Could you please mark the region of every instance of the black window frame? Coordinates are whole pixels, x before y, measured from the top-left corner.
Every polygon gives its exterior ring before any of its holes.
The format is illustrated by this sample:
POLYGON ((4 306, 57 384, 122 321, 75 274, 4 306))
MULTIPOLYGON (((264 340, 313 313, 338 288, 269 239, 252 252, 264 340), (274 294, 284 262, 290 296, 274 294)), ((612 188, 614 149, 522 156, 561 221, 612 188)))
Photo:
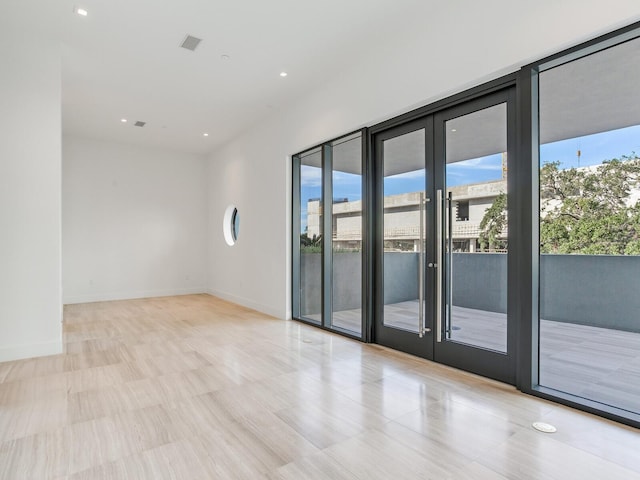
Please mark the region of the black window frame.
POLYGON ((370 296, 366 295, 371 276, 370 259, 369 213, 370 209, 365 199, 370 197, 366 180, 369 176, 368 171, 368 128, 362 128, 309 147, 291 156, 292 162, 292 244, 291 271, 292 319, 301 322, 368 343, 371 337, 368 327, 371 323, 369 317, 371 310, 370 305, 370 296), (353 331, 332 325, 331 319, 332 311, 332 301, 333 255, 332 237, 333 225, 333 208, 325 208, 325 203, 329 198, 331 206, 333 199, 332 176, 333 168, 332 145, 342 140, 360 135, 362 162, 361 166, 362 186, 362 226, 361 255, 362 262, 361 309, 361 331, 360 335, 353 331), (320 148, 322 159, 322 189, 323 193, 321 201, 323 232, 322 238, 321 281, 321 320, 319 324, 300 315, 300 241, 300 215, 301 211, 300 196, 300 158, 306 153, 320 148))
POLYGON ((518 344, 518 357, 517 388, 523 392, 640 429, 640 413, 635 413, 544 386, 539 384, 539 354, 540 336, 539 331, 540 285, 539 250, 540 241, 539 228, 540 209, 539 202, 539 170, 540 166, 539 141, 539 75, 544 71, 605 50, 640 37, 640 21, 627 26, 564 50, 522 67, 519 73, 518 118, 520 123, 518 147, 520 160, 531 167, 520 172, 518 184, 521 207, 520 228, 530 235, 523 235, 523 242, 518 253, 519 267, 522 279, 519 289, 521 293, 521 331, 518 344))

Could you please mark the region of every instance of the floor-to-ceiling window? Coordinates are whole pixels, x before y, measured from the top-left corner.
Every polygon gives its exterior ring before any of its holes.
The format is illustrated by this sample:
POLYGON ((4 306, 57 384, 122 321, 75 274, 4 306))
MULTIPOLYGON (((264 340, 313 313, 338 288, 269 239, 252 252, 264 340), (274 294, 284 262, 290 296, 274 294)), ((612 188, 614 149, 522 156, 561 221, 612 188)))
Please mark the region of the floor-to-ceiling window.
MULTIPOLYGON (((640 28, 637 24, 523 67, 515 73, 351 135, 317 146, 293 157, 293 318, 453 365, 465 356, 455 349, 447 359, 444 347, 476 348, 509 359, 509 379, 522 390, 638 426, 640 422, 640 88, 640 28), (417 347, 409 350, 401 336, 410 337, 417 347), (473 155, 460 154, 458 146, 466 146, 473 155)), ((479 372, 491 362, 471 356, 460 368, 479 372)))
POLYGON ((640 39, 631 39, 616 45, 612 39, 541 65, 538 77, 539 131, 539 217, 539 358, 538 385, 602 405, 640 414, 640 91, 640 39))
POLYGON ((330 322, 331 327, 342 329, 360 335, 362 331, 362 314, 363 216, 362 137, 360 133, 331 142, 332 176, 332 219, 331 223, 332 233, 331 237, 332 253, 332 280, 331 284, 332 306, 330 322))
POLYGON ((363 321, 363 183, 363 135, 361 131, 323 144, 293 156, 293 210, 294 230, 293 267, 293 317, 361 338, 363 321))
POLYGON ((323 223, 322 219, 323 203, 323 194, 322 183, 323 179, 322 156, 322 148, 315 148, 297 156, 297 165, 299 182, 296 187, 300 200, 300 207, 297 219, 299 223, 299 235, 297 241, 296 249, 299 253, 299 283, 295 294, 299 302, 296 316, 320 324, 322 313, 322 283, 323 223))

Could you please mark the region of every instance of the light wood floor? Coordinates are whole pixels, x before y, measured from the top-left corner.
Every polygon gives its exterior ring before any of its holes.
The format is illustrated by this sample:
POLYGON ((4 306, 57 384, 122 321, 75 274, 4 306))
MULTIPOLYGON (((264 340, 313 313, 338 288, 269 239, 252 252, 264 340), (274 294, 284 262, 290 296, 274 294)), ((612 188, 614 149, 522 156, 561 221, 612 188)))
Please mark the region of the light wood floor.
MULTIPOLYGON (((640 333, 631 332, 545 320, 540 321, 540 385, 626 410, 640 415, 640 333)), ((507 319, 506 314, 453 306, 451 340, 482 348, 506 352, 507 334, 507 319)), ((415 300, 385 305, 384 317, 385 325, 417 333, 418 302, 415 300)), ((359 331, 361 322, 361 309, 334 312, 333 324, 348 330, 359 331)))
POLYGON ((186 296, 65 306, 65 334, 66 354, 0 364, 0 478, 5 479, 281 479, 604 479, 640 479, 640 431, 519 393, 511 387, 373 345, 367 345, 296 322, 277 320, 205 295, 186 296), (544 434, 531 429, 531 423, 540 420, 556 425, 558 433, 544 434))

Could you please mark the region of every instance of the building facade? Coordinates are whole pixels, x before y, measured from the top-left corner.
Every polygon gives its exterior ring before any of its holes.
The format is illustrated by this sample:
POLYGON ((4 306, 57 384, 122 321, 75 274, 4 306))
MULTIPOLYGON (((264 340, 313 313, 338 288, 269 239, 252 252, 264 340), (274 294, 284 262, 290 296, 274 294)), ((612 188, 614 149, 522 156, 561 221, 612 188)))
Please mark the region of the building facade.
MULTIPOLYGON (((486 212, 500 193, 506 193, 506 179, 452 187, 446 190, 453 199, 451 207, 453 252, 477 252, 481 250, 480 240, 481 224, 486 212)), ((425 195, 421 191, 385 196, 384 231, 385 251, 418 251, 420 239, 420 204, 425 195)), ((347 201, 342 199, 333 202, 333 245, 335 250, 347 250, 360 249, 362 236, 362 201, 347 201)), ((312 237, 321 235, 322 214, 320 198, 307 201, 307 236, 312 237)), ((506 229, 500 238, 507 240, 506 229)))

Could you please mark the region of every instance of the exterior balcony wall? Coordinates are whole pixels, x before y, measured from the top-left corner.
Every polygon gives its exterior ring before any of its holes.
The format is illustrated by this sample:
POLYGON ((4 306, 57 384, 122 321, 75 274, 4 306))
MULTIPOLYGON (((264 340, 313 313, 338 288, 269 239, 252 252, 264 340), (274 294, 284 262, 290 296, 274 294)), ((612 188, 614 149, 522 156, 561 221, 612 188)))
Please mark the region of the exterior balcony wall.
MULTIPOLYGON (((541 255, 540 272, 541 276, 540 309, 541 318, 553 321, 635 332, 640 332, 640 256, 588 255, 541 255)), ((453 305, 498 313, 506 313, 507 299, 507 255, 503 253, 453 253, 453 305)), ((385 304, 397 303, 417 299, 418 254, 413 252, 386 252, 385 257, 385 304)), ((334 253, 334 311, 360 308, 361 268, 360 253, 334 253)), ((321 276, 320 272, 321 254, 308 253, 301 256, 303 316, 320 313, 321 276)))

